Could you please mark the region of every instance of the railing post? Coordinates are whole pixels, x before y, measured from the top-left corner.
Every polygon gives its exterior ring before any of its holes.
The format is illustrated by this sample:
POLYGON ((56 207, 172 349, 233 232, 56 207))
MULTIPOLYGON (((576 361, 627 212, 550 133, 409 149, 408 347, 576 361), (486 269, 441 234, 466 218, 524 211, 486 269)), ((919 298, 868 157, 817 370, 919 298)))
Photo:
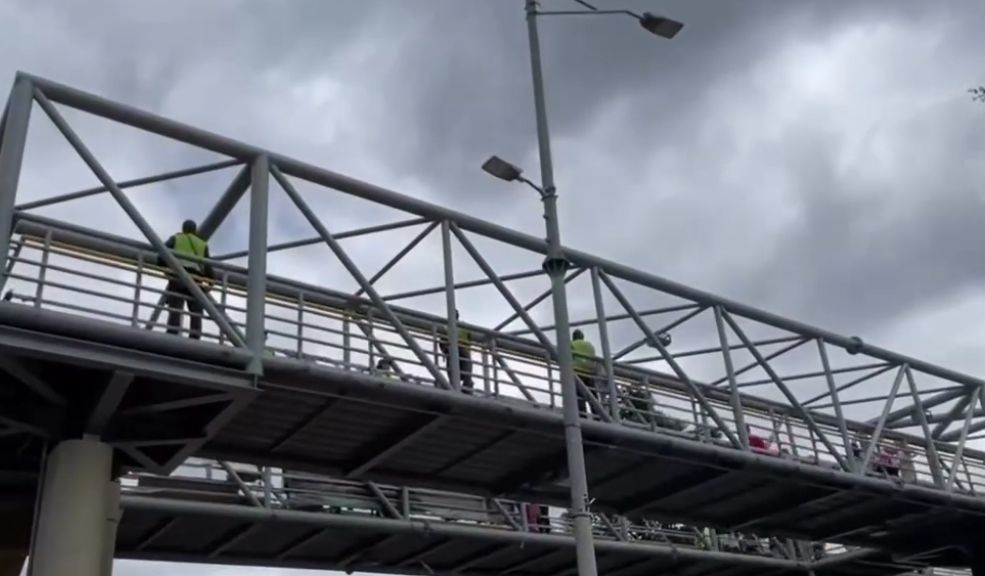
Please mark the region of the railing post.
POLYGON ((253 354, 249 369, 254 374, 262 374, 266 341, 265 328, 267 235, 268 213, 269 162, 267 156, 262 154, 253 159, 250 192, 249 245, 247 291, 246 336, 247 346, 253 354))
MULTIPOLYGON (((493 382, 493 392, 494 396, 499 397, 501 392, 500 387, 499 367, 497 362, 492 362, 493 382)), ((493 339, 490 346, 490 353, 493 358, 497 357, 497 341, 493 339)))
POLYGON ((352 370, 351 347, 351 323, 349 310, 346 310, 343 317, 343 363, 346 370, 352 370))
POLYGON ((442 220, 441 225, 441 234, 442 242, 447 321, 446 334, 447 351, 446 355, 447 371, 452 389, 461 390, 460 355, 458 337, 457 312, 455 296, 455 285, 453 269, 453 258, 451 241, 450 224, 448 220, 442 220))
POLYGON ((139 326, 139 316, 142 293, 142 289, 144 262, 144 257, 143 253, 139 253, 137 260, 137 268, 135 274, 134 300, 132 310, 132 326, 136 328, 139 326))
POLYGON ((615 384, 612 354, 608 335, 607 320, 602 294, 600 277, 598 267, 592 267, 590 272, 598 326, 600 344, 602 349, 607 388, 609 395, 609 410, 614 422, 620 422, 618 391, 615 384))
POLYGON ((17 74, 8 102, 6 113, 6 119, 0 139, 0 270, 6 270, 13 227, 14 210, 27 135, 32 104, 33 85, 27 77, 17 74))
POLYGON ((298 291, 298 298, 297 323, 296 341, 297 339, 296 348, 296 357, 301 358, 303 354, 303 344, 304 332, 303 327, 304 321, 305 299, 303 291, 298 291))
POLYGON ((45 281, 49 260, 50 251, 52 236, 52 231, 48 230, 45 235, 42 251, 41 261, 39 267, 37 283, 35 292, 34 307, 41 308, 45 281))
POLYGON ((369 367, 372 373, 375 374, 375 357, 373 344, 374 334, 374 326, 373 309, 368 307, 366 315, 367 323, 366 337, 367 335, 367 346, 369 367))
MULTIPOLYGON (((222 275, 221 289, 219 306, 221 313, 226 315, 228 317, 227 307, 228 301, 228 270, 223 270, 222 275)), ((219 333, 219 343, 220 345, 224 344, 226 338, 224 331, 220 330, 219 333)))

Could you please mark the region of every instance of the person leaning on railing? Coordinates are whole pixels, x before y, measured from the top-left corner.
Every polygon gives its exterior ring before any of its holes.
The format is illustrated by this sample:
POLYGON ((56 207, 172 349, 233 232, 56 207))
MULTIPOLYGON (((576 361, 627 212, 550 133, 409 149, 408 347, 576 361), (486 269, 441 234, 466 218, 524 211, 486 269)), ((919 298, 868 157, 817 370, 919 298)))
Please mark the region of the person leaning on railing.
MULTIPOLYGON (((182 227, 182 231, 173 235, 164 244, 172 251, 184 268, 204 291, 210 290, 214 273, 211 264, 206 260, 210 258, 208 243, 197 235, 197 224, 192 220, 184 220, 182 227)), ((168 282, 165 295, 165 304, 168 309, 167 333, 176 335, 180 332, 182 312, 186 302, 190 318, 190 327, 189 338, 197 340, 201 338, 203 305, 195 299, 190 290, 173 271, 169 270, 167 274, 168 282)), ((159 257, 158 265, 165 266, 164 259, 159 257)))

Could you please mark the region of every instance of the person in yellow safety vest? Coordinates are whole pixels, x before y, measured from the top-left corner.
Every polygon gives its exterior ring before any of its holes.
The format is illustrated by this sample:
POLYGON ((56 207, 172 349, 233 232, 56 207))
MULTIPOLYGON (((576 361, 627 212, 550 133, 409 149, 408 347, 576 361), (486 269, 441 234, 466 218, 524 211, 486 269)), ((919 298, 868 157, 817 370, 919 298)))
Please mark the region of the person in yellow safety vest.
MULTIPOLYGON (((192 258, 205 259, 210 258, 208 243, 197 235, 197 223, 192 220, 184 220, 181 232, 171 236, 164 245, 172 251, 188 273, 204 288, 214 276, 212 266, 206 261, 193 260, 192 258)), ((201 339, 203 306, 192 295, 190 289, 184 285, 174 272, 169 271, 164 303, 168 307, 167 332, 176 335, 180 332, 181 318, 184 306, 187 302, 190 319, 189 339, 201 339)), ((164 265, 163 259, 159 259, 159 264, 164 265)))
MULTIPOLYGON (((473 369, 473 364, 470 353, 471 347, 471 333, 459 324, 457 332, 458 346, 459 374, 462 390, 467 394, 471 394, 474 386, 472 377, 473 369)), ((450 362, 449 347, 448 337, 443 337, 439 344, 439 348, 445 356, 446 362, 450 362)), ((449 364, 448 369, 449 379, 451 379, 451 367, 449 364)), ((456 320, 460 318, 459 311, 456 309, 456 320)))
MULTIPOLYGON (((573 367, 575 374, 593 394, 597 395, 596 380, 595 376, 597 364, 594 346, 585 339, 582 331, 577 329, 572 333, 571 348, 573 360, 573 367)), ((578 394, 578 405, 580 413, 587 414, 585 397, 579 387, 578 394)))

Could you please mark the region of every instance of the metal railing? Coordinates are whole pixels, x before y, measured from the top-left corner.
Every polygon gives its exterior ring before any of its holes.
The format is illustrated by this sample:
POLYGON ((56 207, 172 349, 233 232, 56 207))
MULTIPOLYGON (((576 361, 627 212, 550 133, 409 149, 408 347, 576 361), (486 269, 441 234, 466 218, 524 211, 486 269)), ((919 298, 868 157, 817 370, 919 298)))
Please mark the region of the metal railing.
MULTIPOLYGON (((427 489, 381 485, 288 471, 282 469, 191 458, 167 477, 144 473, 131 473, 121 479, 123 494, 244 505, 270 509, 402 519, 476 526, 490 530, 562 535, 572 535, 572 521, 565 511, 539 504, 427 489)), ((602 540, 637 543, 810 562, 852 550, 835 545, 759 536, 749 533, 728 533, 682 524, 663 524, 653 521, 633 522, 624 517, 594 513, 592 525, 595 537, 602 540)))
MULTIPOLYGON (((889 430, 885 425, 855 422, 813 410, 719 389, 714 382, 685 384, 680 378, 649 367, 646 361, 607 361, 599 357, 595 373, 579 375, 584 417, 749 451, 827 468, 840 468, 893 481, 919 484, 976 495, 985 488, 985 459, 982 454, 956 443, 889 430)), ((487 398, 547 409, 559 409, 561 401, 557 367, 541 342, 479 326, 462 325, 471 335, 459 352, 471 362, 471 370, 461 370, 455 383, 447 371, 446 320, 395 307, 404 335, 369 302, 353 296, 270 278, 265 296, 265 354, 393 379, 412 385, 441 386, 487 398), (420 353, 405 340, 405 335, 413 339, 420 353)), ((201 340, 230 346, 228 336, 206 313, 172 310, 171 306, 189 301, 188 293, 169 291, 174 279, 147 248, 103 243, 100 250, 86 247, 75 233, 52 226, 41 227, 24 218, 17 223, 23 234, 11 244, 5 281, 10 302, 61 311, 145 330, 168 330, 167 317, 172 311, 202 319, 201 340)), ((215 279, 198 279, 229 326, 242 331, 246 325, 245 270, 225 262, 214 261, 215 279)), ((840 372, 879 371, 892 376, 889 363, 880 363, 840 372)), ((912 370, 905 366, 895 369, 895 390, 912 377, 912 370)), ((684 359, 714 352, 692 350, 667 353, 671 359, 684 359)), ((176 334, 191 335, 187 327, 169 326, 176 334)), ((802 339, 786 338, 772 344, 800 343, 802 339)), ((730 366, 733 379, 743 371, 730 366)), ((939 392, 919 390, 913 397, 939 392)))

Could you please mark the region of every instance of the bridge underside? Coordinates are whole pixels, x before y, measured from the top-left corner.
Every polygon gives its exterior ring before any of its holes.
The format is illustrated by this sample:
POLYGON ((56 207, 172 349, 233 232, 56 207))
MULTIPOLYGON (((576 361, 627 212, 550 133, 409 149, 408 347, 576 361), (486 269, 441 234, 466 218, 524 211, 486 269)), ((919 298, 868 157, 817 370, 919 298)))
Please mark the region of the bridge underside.
MULTIPOLYGON (((436 393, 433 389, 397 383, 365 382, 352 374, 306 371, 268 371, 260 396, 203 446, 204 455, 342 476, 463 491, 565 505, 567 499, 565 451, 560 415, 455 395, 436 393)), ((668 433, 646 431, 625 435, 614 425, 588 421, 584 425, 589 482, 595 508, 625 515, 714 526, 753 533, 769 533, 819 541, 837 541, 913 554, 962 543, 965 536, 985 529, 985 511, 971 498, 966 499, 972 506, 945 506, 950 495, 890 481, 849 475, 835 470, 819 470, 776 457, 756 455, 675 438, 668 433)))
POLYGON ((116 468, 167 472, 197 450, 217 430, 256 395, 253 379, 243 372, 216 363, 206 364, 93 342, 82 334, 60 335, 23 329, 9 325, 0 325, 0 484, 5 494, 31 488, 36 480, 44 447, 65 439, 93 435, 116 447, 116 468))
MULTIPOLYGON (((362 516, 347 526, 345 516, 332 517, 323 513, 292 513, 272 521, 237 513, 250 508, 221 504, 204 513, 167 510, 171 501, 161 500, 159 508, 145 499, 138 508, 128 507, 125 511, 118 535, 117 557, 148 560, 211 562, 221 564, 403 574, 456 574, 482 576, 510 574, 537 576, 576 574, 573 540, 568 536, 498 533, 477 527, 465 527, 453 535, 394 529, 396 521, 362 516), (332 526, 320 523, 330 518, 332 526)), ((687 556, 663 544, 597 542, 599 573, 623 576, 647 575, 722 576, 804 574, 805 565, 774 559, 732 554, 693 552, 687 556)), ((907 570, 884 554, 876 554, 817 568, 816 575, 872 576, 903 573, 907 570)))
MULTIPOLYGON (((5 470, 0 476, 6 491, 31 491, 44 443, 92 432, 117 447, 118 468, 167 472, 191 454, 390 483, 482 493, 564 506, 567 500, 565 453, 560 413, 444 392, 429 387, 389 381, 291 360, 270 360, 257 390, 251 377, 235 366, 236 359, 207 363, 93 343, 67 331, 59 336, 8 326, 0 327, 0 354, 7 377, 0 380, 0 392, 6 400, 0 407, 8 431, 0 439, 5 470)), ((913 555, 964 543, 964 538, 985 528, 985 504, 977 499, 830 470, 677 437, 662 431, 633 430, 600 422, 584 422, 590 488, 597 509, 621 514, 820 541, 838 541, 913 555)), ((191 343, 165 335, 145 334, 177 347, 191 343)))

